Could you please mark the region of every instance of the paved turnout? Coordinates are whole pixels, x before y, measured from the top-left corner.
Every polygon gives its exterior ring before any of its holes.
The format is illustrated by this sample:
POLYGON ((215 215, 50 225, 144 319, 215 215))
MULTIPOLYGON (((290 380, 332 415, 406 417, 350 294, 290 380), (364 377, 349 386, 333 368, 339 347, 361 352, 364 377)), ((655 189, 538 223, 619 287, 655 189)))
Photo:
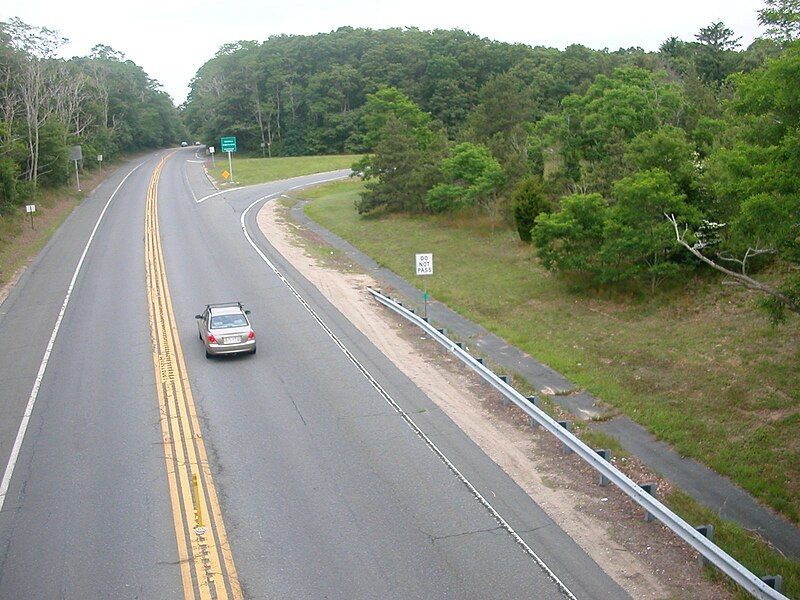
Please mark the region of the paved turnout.
POLYGON ((257 207, 290 188, 313 184, 342 174, 308 176, 215 195, 191 149, 149 155, 114 172, 71 216, 29 268, 0 309, 0 338, 7 341, 0 362, 0 466, 14 462, 0 514, 0 598, 619 598, 627 595, 541 511, 537 505, 271 247, 254 225, 257 207), (193 318, 205 303, 240 300, 251 309, 260 351, 254 356, 206 360, 193 318), (22 444, 14 444, 32 398, 32 409, 22 444), (106 206, 72 286, 71 281, 91 233, 106 206), (164 281, 163 294, 154 293, 155 281, 164 281), (197 505, 206 519, 197 530, 197 505), (47 346, 57 322, 59 327, 49 352, 47 346))

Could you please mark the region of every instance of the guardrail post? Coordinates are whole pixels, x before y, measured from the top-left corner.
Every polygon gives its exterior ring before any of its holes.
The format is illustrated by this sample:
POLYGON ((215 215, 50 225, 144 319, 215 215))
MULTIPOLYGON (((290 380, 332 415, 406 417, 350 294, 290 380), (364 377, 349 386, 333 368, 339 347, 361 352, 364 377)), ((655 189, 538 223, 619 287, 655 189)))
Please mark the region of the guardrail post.
MULTIPOLYGON (((558 424, 567 431, 571 431, 571 427, 572 425, 570 421, 563 420, 565 421, 558 421, 558 424)), ((562 454, 566 455, 571 453, 573 451, 566 444, 562 444, 562 454)))
POLYGON ((464 348, 464 346, 462 342, 456 342, 456 344, 459 348, 463 350, 464 348))
MULTIPOLYGON (((505 396, 507 395, 503 394, 501 399, 503 406, 507 406, 512 402, 505 396)), ((503 382, 508 383, 509 383, 507 376, 503 375, 498 376, 503 382)), ((481 364, 483 364, 482 359, 478 359, 481 360, 481 364)))
MULTIPOLYGON (((657 483, 646 483, 639 486, 647 493, 657 499, 657 483)), ((645 510, 645 521, 648 522, 652 521, 656 518, 649 512, 645 510)))
MULTIPOLYGON (((696 530, 710 541, 713 541, 713 536, 714 530, 713 525, 709 524, 695 527, 696 530)), ((710 563, 701 553, 700 558, 700 563, 701 567, 710 565, 710 563)))
POLYGON ((437 330, 440 334, 445 335, 446 333, 444 328, 437 328, 437 330))
MULTIPOLYGON (((539 398, 535 395, 525 397, 530 403, 540 409, 539 398)), ((530 424, 531 428, 535 430, 539 426, 538 422, 533 418, 535 417, 530 417, 530 424)))
POLYGON ((768 586, 777 591, 782 592, 782 575, 776 575, 774 576, 769 576, 761 577, 761 580, 765 582, 768 586))
MULTIPOLYGON (((609 463, 612 455, 610 449, 596 449, 595 451, 601 458, 609 463)), ((600 472, 599 481, 599 486, 604 487, 611 482, 600 472)))

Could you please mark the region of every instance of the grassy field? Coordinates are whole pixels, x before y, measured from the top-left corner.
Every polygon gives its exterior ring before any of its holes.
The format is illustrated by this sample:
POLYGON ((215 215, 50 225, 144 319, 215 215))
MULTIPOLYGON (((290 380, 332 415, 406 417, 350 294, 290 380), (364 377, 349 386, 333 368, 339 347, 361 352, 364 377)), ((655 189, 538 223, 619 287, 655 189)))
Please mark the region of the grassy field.
POLYGON ((304 192, 303 197, 317 199, 305 209, 309 215, 397 273, 414 282, 414 252, 434 252, 436 271, 427 281, 432 296, 538 358, 673 445, 683 455, 694 457, 729 477, 796 523, 800 517, 800 318, 775 328, 754 306, 755 299, 743 291, 721 285, 713 277, 694 280, 683 289, 661 290, 655 296, 580 290, 542 269, 529 246, 521 244, 514 232, 470 217, 456 218, 394 216, 362 218, 352 208, 361 184, 350 180, 304 192))
MULTIPOLYGON (((341 155, 319 156, 263 158, 237 158, 234 153, 233 160, 233 170, 236 181, 239 185, 249 185, 304 175, 348 168, 359 159, 361 155, 341 155)), ((228 169, 227 154, 218 154, 216 158, 216 166, 210 170, 210 174, 218 181, 223 181, 222 172, 228 169)))

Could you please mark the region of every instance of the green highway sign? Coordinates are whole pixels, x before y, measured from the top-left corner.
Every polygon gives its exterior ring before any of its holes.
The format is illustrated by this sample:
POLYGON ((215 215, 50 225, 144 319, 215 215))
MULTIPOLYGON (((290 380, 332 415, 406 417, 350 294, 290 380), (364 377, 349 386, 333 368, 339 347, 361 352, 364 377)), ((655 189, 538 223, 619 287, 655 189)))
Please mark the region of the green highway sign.
POLYGON ((230 137, 221 137, 221 152, 237 152, 237 144, 235 135, 230 137))

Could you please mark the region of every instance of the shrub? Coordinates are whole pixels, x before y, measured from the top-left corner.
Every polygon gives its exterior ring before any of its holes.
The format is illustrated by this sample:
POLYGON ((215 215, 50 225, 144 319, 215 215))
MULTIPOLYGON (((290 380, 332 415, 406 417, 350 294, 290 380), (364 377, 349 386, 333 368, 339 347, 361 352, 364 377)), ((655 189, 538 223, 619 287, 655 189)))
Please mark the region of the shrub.
POLYGON ((512 194, 512 207, 515 224, 521 240, 530 243, 532 239, 532 229, 539 214, 552 212, 552 206, 545 192, 540 178, 536 176, 529 176, 522 180, 512 194))

